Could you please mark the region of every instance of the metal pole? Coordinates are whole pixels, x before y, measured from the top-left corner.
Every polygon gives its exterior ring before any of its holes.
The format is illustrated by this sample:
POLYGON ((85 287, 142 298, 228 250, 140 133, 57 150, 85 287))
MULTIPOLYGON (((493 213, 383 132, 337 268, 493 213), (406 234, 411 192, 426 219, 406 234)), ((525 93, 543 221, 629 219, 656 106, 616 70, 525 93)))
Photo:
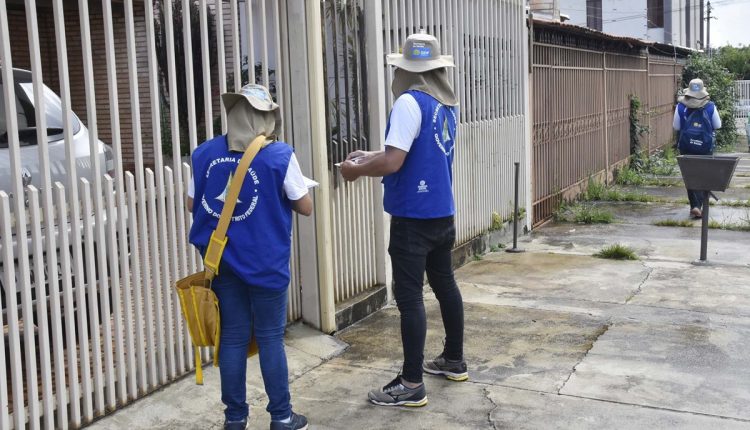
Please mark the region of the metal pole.
POLYGON ((711 20, 711 11, 712 13, 711 1, 707 2, 707 23, 706 30, 707 28, 706 37, 706 50, 710 57, 711 53, 711 47, 710 40, 711 28, 710 24, 711 20))
POLYGON ((518 248, 518 229, 519 207, 519 186, 520 164, 519 162, 515 162, 514 165, 515 170, 514 175, 515 175, 514 206, 513 229, 513 247, 506 251, 512 253, 517 253, 524 252, 524 250, 518 248))
POLYGON ((701 235, 701 242, 700 261, 704 263, 707 261, 707 247, 708 231, 709 221, 710 191, 702 191, 704 201, 703 202, 702 224, 701 235))

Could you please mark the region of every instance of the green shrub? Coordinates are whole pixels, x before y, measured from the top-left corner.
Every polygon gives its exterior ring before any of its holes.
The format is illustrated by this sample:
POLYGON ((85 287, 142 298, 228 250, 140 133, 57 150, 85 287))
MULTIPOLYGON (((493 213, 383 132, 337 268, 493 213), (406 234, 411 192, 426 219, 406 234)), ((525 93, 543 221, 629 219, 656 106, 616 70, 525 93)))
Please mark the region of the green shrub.
POLYGON ((554 213, 554 219, 559 222, 568 222, 584 224, 608 224, 614 222, 614 216, 611 212, 597 208, 591 205, 576 203, 572 205, 563 205, 554 213))
POLYGON ((619 244, 615 244, 604 248, 595 254, 593 255, 598 258, 620 260, 639 260, 638 256, 633 249, 623 245, 619 244))
POLYGON ((723 66, 717 56, 709 57, 703 53, 696 53, 691 55, 683 72, 683 89, 693 79, 698 78, 702 79, 711 98, 718 108, 722 123, 722 128, 717 131, 717 147, 733 146, 738 138, 735 121, 736 97, 734 93, 734 76, 723 66))

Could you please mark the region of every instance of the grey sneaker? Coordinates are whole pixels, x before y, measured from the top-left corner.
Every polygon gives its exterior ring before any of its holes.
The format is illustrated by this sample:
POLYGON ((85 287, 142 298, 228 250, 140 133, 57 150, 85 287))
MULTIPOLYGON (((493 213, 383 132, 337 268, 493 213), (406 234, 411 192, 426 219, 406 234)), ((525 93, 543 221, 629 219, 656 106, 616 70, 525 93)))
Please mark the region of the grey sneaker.
POLYGON ((408 388, 402 384, 400 374, 395 379, 381 389, 370 391, 368 395, 369 400, 374 404, 384 406, 397 406, 418 407, 425 406, 428 402, 424 383, 415 388, 408 388))
POLYGON ((289 423, 285 423, 278 421, 272 421, 270 425, 270 430, 306 430, 308 427, 308 423, 306 417, 292 412, 291 414, 291 418, 289 423))
POLYGON ((423 364, 423 368, 424 372, 434 375, 441 375, 452 381, 462 382, 468 380, 467 366, 465 360, 447 360, 442 353, 440 355, 431 361, 425 361, 423 364))

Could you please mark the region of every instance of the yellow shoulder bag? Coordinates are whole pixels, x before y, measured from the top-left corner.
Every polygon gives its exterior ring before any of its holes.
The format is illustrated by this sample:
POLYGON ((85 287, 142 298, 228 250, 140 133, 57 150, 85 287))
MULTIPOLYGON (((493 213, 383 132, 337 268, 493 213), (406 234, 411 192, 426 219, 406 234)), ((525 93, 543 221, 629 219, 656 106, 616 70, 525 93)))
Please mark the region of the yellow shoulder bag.
MULTIPOLYGON (((260 135, 254 139, 245 152, 233 176, 217 227, 212 234, 204 258, 204 270, 193 274, 176 282, 175 286, 179 299, 183 315, 187 324, 194 348, 196 367, 196 383, 202 386, 203 382, 202 364, 200 354, 200 347, 214 347, 213 364, 218 367, 218 361, 220 338, 220 316, 218 299, 211 287, 213 279, 218 275, 220 262, 228 240, 226 233, 232 217, 245 176, 252 161, 260 150, 266 143, 266 136, 260 135)), ((248 351, 248 357, 258 352, 257 344, 253 335, 248 351)))

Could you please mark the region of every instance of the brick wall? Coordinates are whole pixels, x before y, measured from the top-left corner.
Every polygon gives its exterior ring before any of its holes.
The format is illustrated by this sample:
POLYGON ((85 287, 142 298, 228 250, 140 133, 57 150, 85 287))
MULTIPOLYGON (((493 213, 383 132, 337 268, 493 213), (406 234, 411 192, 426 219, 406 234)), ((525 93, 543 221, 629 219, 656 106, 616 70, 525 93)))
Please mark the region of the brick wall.
MULTIPOLYGON (((113 30, 115 42, 115 54, 121 143, 125 170, 135 169, 132 126, 133 122, 130 105, 130 83, 128 75, 127 47, 124 10, 122 4, 114 3, 113 8, 113 30)), ((98 136, 101 141, 111 144, 113 135, 110 112, 103 16, 100 3, 91 1, 89 10, 94 76, 94 86, 98 136)), ((135 1, 134 6, 135 34, 140 108, 141 139, 145 166, 150 167, 154 164, 154 142, 152 130, 145 20, 143 2, 135 1)), ((74 3, 65 2, 66 31, 72 108, 84 124, 89 126, 83 68, 82 43, 78 10, 74 3)), ((54 22, 52 9, 48 7, 38 7, 38 15, 43 72, 45 84, 59 94, 59 74, 57 62, 54 22)), ((24 8, 9 5, 8 15, 11 37, 14 67, 30 69, 28 41, 24 8)), ((222 4, 224 24, 225 64, 228 78, 232 75, 233 69, 230 4, 225 0, 222 4)), ((220 98, 218 68, 216 64, 212 64, 211 71, 213 118, 220 116, 220 98)), ((216 3, 210 0, 208 5, 212 12, 216 12, 216 3)), ((178 73, 184 73, 184 65, 177 65, 178 73)), ((196 118, 199 125, 203 125, 204 117, 196 118)), ((220 134, 221 130, 216 128, 213 134, 220 134)), ((198 135, 199 143, 206 136, 198 135)), ((228 89, 232 90, 233 83, 229 82, 228 89)), ((167 122, 162 127, 170 127, 167 122)))

